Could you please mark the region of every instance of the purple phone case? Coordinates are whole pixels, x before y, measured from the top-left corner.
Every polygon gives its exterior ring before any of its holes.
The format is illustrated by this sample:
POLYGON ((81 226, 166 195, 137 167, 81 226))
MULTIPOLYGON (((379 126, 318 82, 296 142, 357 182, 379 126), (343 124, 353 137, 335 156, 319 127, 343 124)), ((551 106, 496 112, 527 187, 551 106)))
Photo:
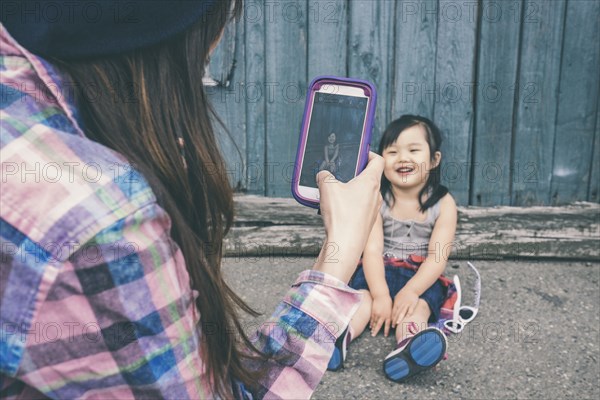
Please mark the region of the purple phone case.
POLYGON ((376 89, 372 83, 364 80, 331 76, 319 76, 314 78, 309 87, 307 93, 307 97, 297 151, 291 188, 293 196, 300 204, 318 209, 320 203, 304 197, 298 193, 298 186, 300 181, 301 167, 301 159, 305 149, 308 131, 308 123, 310 107, 310 100, 316 91, 324 84, 341 84, 359 87, 365 90, 365 94, 370 98, 369 105, 366 113, 365 138, 359 151, 358 163, 358 169, 355 175, 361 172, 367 164, 373 125, 375 116, 375 111, 377 99, 376 89))

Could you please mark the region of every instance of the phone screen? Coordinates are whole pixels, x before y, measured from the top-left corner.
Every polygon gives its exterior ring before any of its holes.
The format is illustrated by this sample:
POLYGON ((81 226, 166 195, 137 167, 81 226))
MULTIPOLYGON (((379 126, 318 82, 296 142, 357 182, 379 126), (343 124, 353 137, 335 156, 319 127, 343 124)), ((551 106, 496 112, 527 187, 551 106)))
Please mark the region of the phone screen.
POLYGON ((317 188, 316 175, 319 171, 326 169, 332 173, 339 181, 346 182, 354 178, 357 165, 361 140, 369 98, 319 92, 316 92, 313 103, 300 179, 300 185, 310 187, 317 188))

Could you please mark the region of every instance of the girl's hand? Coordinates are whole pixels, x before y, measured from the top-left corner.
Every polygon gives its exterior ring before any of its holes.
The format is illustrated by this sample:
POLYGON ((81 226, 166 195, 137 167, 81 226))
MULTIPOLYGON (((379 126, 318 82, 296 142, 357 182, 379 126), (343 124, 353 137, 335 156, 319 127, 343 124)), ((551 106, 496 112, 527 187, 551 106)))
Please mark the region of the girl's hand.
POLYGON ((395 327, 407 316, 411 316, 414 311, 419 299, 419 295, 413 290, 407 287, 402 288, 394 298, 394 303, 392 313, 392 326, 395 327))
POLYGON ((376 336, 382 326, 384 326, 384 334, 386 338, 389 332, 391 319, 392 303, 392 298, 388 295, 374 297, 372 305, 371 318, 370 322, 371 336, 376 336))
POLYGON ((340 182, 328 171, 320 171, 317 175, 317 179, 320 196, 320 208, 326 232, 326 239, 318 259, 313 268, 330 274, 347 283, 354 272, 382 203, 382 198, 379 191, 384 162, 382 157, 374 153, 369 152, 369 161, 364 171, 347 183, 340 182))

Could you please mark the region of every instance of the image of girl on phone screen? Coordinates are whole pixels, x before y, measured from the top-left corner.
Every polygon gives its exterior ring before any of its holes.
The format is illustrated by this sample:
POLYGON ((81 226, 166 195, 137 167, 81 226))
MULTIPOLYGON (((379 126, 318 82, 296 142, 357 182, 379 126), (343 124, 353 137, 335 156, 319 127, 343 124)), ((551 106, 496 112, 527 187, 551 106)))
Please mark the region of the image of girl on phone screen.
POLYGON ((328 143, 324 147, 324 160, 320 166, 319 171, 323 170, 327 170, 335 175, 337 171, 340 160, 339 149, 339 145, 336 141, 336 133, 331 132, 328 137, 328 143))
POLYGON ((396 348, 385 357, 384 368, 386 377, 396 382, 400 382, 439 363, 445 357, 447 344, 443 331, 427 325, 438 320, 441 306, 446 296, 445 289, 438 280, 445 268, 450 245, 454 239, 457 220, 457 209, 454 199, 440 182, 441 158, 441 135, 437 126, 427 118, 406 114, 388 125, 379 144, 379 153, 383 156, 385 165, 381 183, 381 191, 384 201, 363 252, 362 262, 350 282, 350 286, 363 292, 363 300, 345 333, 338 339, 334 353, 327 368, 334 371, 343 367, 347 345, 369 326, 373 337, 382 329, 387 337, 391 328, 395 328, 396 348))

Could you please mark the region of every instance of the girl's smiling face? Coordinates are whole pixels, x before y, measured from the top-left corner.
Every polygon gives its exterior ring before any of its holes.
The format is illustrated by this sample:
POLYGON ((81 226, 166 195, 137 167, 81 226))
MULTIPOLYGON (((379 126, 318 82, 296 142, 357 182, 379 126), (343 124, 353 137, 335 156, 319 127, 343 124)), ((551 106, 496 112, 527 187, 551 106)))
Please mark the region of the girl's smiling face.
POLYGON ((332 144, 336 141, 336 134, 332 132, 328 137, 328 141, 331 145, 332 144))
POLYGON ((422 125, 417 124, 402 131, 394 142, 384 149, 382 155, 385 162, 384 173, 385 177, 389 180, 393 187, 402 188, 412 188, 425 185, 431 169, 437 166, 441 158, 441 154, 438 150, 432 157, 429 144, 426 138, 426 131, 422 125))

